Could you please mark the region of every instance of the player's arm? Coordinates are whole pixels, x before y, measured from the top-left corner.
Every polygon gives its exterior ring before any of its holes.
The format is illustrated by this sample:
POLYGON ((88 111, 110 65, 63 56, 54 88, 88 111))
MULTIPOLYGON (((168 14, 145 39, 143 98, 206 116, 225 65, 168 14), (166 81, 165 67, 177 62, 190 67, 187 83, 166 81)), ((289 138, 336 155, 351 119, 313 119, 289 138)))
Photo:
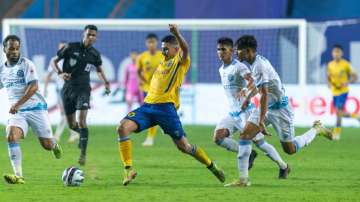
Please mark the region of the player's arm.
POLYGON ((57 56, 56 57, 53 61, 52 68, 53 66, 54 70, 58 75, 60 77, 65 80, 69 80, 71 76, 72 75, 68 73, 64 73, 61 69, 58 64, 59 61, 63 59, 67 56, 70 49, 70 46, 67 44, 57 52, 57 56))
POLYGON ((144 72, 143 68, 144 68, 141 61, 142 60, 142 56, 140 55, 137 59, 136 63, 137 69, 137 73, 139 80, 140 78, 140 83, 142 83, 146 82, 145 77, 143 75, 143 70, 144 72))
POLYGON ((349 69, 350 83, 355 83, 357 81, 358 77, 357 73, 356 73, 350 65, 349 63, 349 69))
POLYGON ((17 113, 17 112, 21 105, 22 105, 26 102, 35 94, 38 89, 38 81, 36 80, 32 80, 28 85, 24 95, 11 107, 9 113, 13 114, 17 113))
POLYGON ((245 97, 245 101, 243 103, 241 107, 243 110, 247 108, 247 107, 250 102, 251 98, 255 96, 258 92, 258 90, 251 75, 251 73, 247 73, 249 74, 244 75, 244 79, 248 82, 246 89, 244 89, 244 92, 241 92, 241 96, 245 97))
POLYGON ((178 29, 177 25, 175 24, 169 24, 170 31, 176 38, 182 51, 181 59, 180 63, 182 63, 182 64, 186 62, 189 52, 189 48, 187 43, 186 41, 178 29))
POLYGON ((110 88, 110 84, 105 75, 103 69, 101 65, 100 66, 96 66, 96 68, 97 74, 101 81, 102 80, 104 82, 105 88, 105 92, 106 94, 110 94, 111 93, 110 88))
POLYGON ((264 134, 268 135, 268 134, 265 127, 265 116, 268 109, 268 88, 267 83, 265 83, 260 86, 262 87, 259 87, 260 99, 260 112, 259 125, 260 129, 264 134))
POLYGON ((351 81, 349 82, 354 83, 358 80, 358 76, 356 72, 352 72, 351 75, 351 81))

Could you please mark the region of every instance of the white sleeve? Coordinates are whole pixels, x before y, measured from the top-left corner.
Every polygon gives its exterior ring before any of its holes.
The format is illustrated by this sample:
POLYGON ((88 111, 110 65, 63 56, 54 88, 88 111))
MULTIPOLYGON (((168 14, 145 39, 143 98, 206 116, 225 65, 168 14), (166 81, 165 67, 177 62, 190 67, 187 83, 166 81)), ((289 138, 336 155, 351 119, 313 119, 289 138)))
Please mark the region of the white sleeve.
POLYGON ((245 78, 245 75, 250 74, 248 73, 252 73, 251 72, 248 67, 244 64, 242 63, 238 63, 237 67, 237 71, 241 76, 241 77, 245 78))
POLYGON ((26 84, 28 84, 34 81, 38 81, 38 77, 36 69, 34 63, 31 61, 27 60, 25 64, 24 70, 25 80, 26 84))
POLYGON ((269 82, 270 80, 270 74, 267 69, 264 63, 261 62, 256 65, 254 69, 254 77, 256 82, 256 86, 259 87, 260 87, 265 84, 269 82))

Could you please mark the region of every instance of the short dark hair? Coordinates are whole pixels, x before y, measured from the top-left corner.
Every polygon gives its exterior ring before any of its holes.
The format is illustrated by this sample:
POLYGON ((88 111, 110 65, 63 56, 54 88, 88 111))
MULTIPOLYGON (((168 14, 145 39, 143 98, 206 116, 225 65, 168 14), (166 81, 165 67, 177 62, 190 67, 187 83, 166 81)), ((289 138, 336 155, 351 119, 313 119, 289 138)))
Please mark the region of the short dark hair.
POLYGON ((332 48, 332 49, 337 48, 343 51, 343 46, 339 44, 334 44, 332 48))
POLYGON ((179 43, 178 42, 175 36, 171 35, 168 35, 164 37, 161 42, 163 42, 173 44, 175 45, 179 43))
POLYGON ((90 29, 88 30, 93 30, 98 31, 98 30, 97 26, 96 26, 92 24, 88 24, 90 25, 86 25, 84 29, 85 30, 90 29))
POLYGON ((68 42, 64 40, 60 40, 59 43, 60 44, 66 44, 68 42))
POLYGON ((10 40, 14 40, 19 42, 20 45, 21 41, 20 38, 16 35, 9 35, 4 39, 3 44, 3 46, 6 47, 8 41, 10 40))
POLYGON ((228 46, 233 47, 233 40, 231 38, 227 37, 222 37, 217 40, 217 44, 220 44, 228 46))
POLYGON ((158 36, 154 33, 150 33, 146 36, 146 40, 150 39, 154 39, 158 40, 158 36))
POLYGON ((257 49, 257 43, 256 38, 252 35, 244 35, 242 36, 236 41, 237 49, 242 49, 251 48, 255 50, 257 49))

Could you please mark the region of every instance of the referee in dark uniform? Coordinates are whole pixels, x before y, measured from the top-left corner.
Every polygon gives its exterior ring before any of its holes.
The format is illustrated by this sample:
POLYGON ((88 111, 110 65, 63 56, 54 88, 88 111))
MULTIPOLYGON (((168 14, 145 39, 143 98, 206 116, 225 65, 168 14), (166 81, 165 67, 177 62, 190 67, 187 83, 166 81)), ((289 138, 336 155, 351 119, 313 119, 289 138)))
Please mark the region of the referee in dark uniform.
POLYGON ((109 83, 106 78, 102 68, 102 62, 100 54, 92 45, 95 43, 97 34, 97 27, 94 25, 87 25, 84 29, 82 42, 78 42, 70 43, 58 51, 55 61, 55 67, 59 76, 65 80, 65 82, 61 93, 65 112, 69 126, 73 130, 78 131, 80 134, 79 146, 81 150, 79 161, 78 161, 80 165, 85 165, 86 159, 86 152, 88 140, 88 130, 86 120, 87 112, 90 107, 90 95, 91 91, 90 80, 90 73, 91 69, 95 68, 100 79, 104 82, 107 94, 110 93, 109 83), (63 58, 63 67, 59 68, 57 63, 63 58), (76 111, 79 111, 77 119, 76 118, 76 111))

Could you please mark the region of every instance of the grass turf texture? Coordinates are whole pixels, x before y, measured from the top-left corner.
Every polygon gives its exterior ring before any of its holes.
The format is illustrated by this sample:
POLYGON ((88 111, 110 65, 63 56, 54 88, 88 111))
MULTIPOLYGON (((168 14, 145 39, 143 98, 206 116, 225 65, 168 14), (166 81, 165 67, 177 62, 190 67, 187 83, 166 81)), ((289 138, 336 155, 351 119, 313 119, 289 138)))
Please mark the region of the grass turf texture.
MULTIPOLYGON (((145 148, 140 145, 145 137, 145 133, 132 135, 134 167, 138 170, 138 177, 133 183, 126 187, 122 186, 122 165, 118 157, 117 138, 114 125, 90 127, 90 134, 87 165, 81 168, 85 171, 85 183, 80 187, 64 187, 60 178, 64 169, 72 165, 76 165, 79 151, 76 144, 66 144, 66 134, 61 143, 64 151, 63 159, 57 161, 51 153, 43 150, 34 135, 29 133, 27 138, 20 143, 23 154, 23 169, 26 185, 9 185, 1 178, 0 185, 0 201, 101 201, 160 201, 164 202, 171 201, 208 201, 321 201, 359 201, 360 179, 359 173, 360 163, 359 151, 360 135, 360 129, 354 128, 344 128, 341 141, 331 142, 319 136, 308 148, 304 148, 301 152, 292 156, 286 155, 280 148, 280 144, 277 137, 271 137, 266 139, 275 145, 281 155, 292 167, 292 172, 287 180, 277 180, 278 170, 276 165, 260 152, 253 168, 250 173, 252 186, 247 188, 226 188, 202 165, 189 156, 180 153, 173 144, 170 138, 166 135, 158 134, 154 148, 145 148)), ((185 126, 190 142, 201 146, 225 171, 228 183, 237 178, 236 155, 221 148, 212 143, 212 126, 185 126)), ((4 137, 0 139, 0 173, 13 173, 8 157, 7 144, 4 137)), ((297 134, 303 133, 306 129, 297 128, 297 134)), ((5 134, 4 126, 0 126, 0 131, 5 134)))

